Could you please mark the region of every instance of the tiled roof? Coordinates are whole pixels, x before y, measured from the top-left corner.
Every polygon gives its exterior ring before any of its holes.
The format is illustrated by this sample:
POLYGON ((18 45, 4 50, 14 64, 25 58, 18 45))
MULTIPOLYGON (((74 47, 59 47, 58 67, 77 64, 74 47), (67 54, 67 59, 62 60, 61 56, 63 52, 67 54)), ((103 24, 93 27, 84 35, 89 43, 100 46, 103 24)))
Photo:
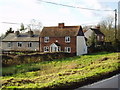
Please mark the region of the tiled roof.
POLYGON ((53 42, 58 46, 59 46, 61 45, 57 42, 53 42))
POLYGON ((93 28, 89 28, 95 32, 95 34, 99 34, 104 35, 100 30, 101 29, 93 28))
POLYGON ((10 33, 1 41, 39 41, 39 35, 34 34, 31 38, 28 34, 29 33, 23 33, 17 36, 16 35, 15 33, 10 33))
POLYGON ((59 37, 72 36, 84 36, 82 29, 82 27, 80 26, 65 26, 61 28, 62 27, 56 27, 58 26, 54 27, 44 27, 40 35, 42 37, 48 37, 46 36, 51 37, 59 37))

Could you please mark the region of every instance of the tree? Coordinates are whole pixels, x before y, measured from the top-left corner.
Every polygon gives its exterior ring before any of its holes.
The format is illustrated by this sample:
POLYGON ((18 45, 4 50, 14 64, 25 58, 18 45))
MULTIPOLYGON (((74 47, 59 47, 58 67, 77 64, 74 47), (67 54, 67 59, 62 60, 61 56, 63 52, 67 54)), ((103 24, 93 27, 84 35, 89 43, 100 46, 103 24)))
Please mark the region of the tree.
POLYGON ((23 23, 21 23, 20 30, 21 31, 25 31, 27 28, 26 29, 23 23))
MULTIPOLYGON (((102 27, 100 27, 102 32, 105 34, 105 42, 112 42, 112 47, 113 47, 115 51, 120 51, 120 43, 119 39, 116 38, 117 35, 118 35, 118 31, 116 34, 116 32, 115 28, 113 24, 114 20, 114 18, 109 16, 109 17, 106 18, 100 22, 100 26, 102 27)), ((108 46, 107 48, 109 48, 108 46)), ((112 49, 112 48, 111 47, 111 49, 112 49)))
POLYGON ((113 42, 115 39, 115 30, 113 26, 115 25, 113 25, 114 19, 112 16, 109 16, 105 18, 99 23, 100 27, 100 30, 104 33, 105 37, 105 42, 113 42))
POLYGON ((88 39, 87 42, 88 47, 92 47, 95 48, 97 44, 97 39, 95 33, 94 31, 88 39))
POLYGON ((10 27, 5 34, 5 38, 9 33, 14 33, 14 29, 13 31, 11 27, 10 27))
POLYGON ((111 16, 109 16, 105 18, 98 24, 102 27, 100 28, 103 28, 105 30, 111 30, 113 27, 114 18, 111 16))
POLYGON ((30 22, 31 23, 27 26, 31 29, 34 30, 41 30, 42 28, 42 23, 38 20, 32 19, 30 22))
POLYGON ((21 22, 20 31, 25 30, 23 22, 22 24, 21 22))

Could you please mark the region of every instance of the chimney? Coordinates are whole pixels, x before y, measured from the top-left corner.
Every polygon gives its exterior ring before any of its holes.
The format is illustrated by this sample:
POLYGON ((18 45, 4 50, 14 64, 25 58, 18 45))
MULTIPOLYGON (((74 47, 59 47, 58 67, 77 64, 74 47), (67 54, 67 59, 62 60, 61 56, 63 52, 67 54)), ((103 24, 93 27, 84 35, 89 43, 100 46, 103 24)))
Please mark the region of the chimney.
POLYGON ((28 31, 28 34, 31 38, 33 35, 33 31, 29 30, 31 31, 28 31))
POLYGON ((100 31, 100 25, 98 25, 97 24, 96 29, 99 29, 100 31))
POLYGON ((60 28, 64 28, 64 23, 58 23, 58 27, 60 28))
POLYGON ((15 33, 17 37, 19 36, 20 32, 18 31, 15 32, 15 33))

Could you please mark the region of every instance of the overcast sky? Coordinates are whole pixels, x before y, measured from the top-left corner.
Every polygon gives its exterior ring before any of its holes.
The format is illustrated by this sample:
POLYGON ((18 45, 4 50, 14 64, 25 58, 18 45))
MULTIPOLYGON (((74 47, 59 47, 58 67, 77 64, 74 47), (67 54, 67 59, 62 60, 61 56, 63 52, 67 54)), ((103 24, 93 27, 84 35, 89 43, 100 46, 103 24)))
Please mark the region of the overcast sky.
MULTIPOLYGON (((114 16, 114 12, 112 11, 98 11, 74 8, 66 7, 42 2, 39 0, 0 0, 0 34, 4 33, 5 32, 11 27, 15 30, 19 29, 20 27, 20 23, 29 24, 32 19, 33 19, 37 20, 41 22, 43 26, 54 26, 58 25, 58 23, 64 22, 66 26, 67 25, 83 25, 81 26, 88 25, 92 25, 96 24, 105 17, 109 16, 114 16), (19 24, 7 24, 2 22, 6 22, 17 23, 19 24)), ((44 0, 46 1, 63 4, 67 5, 71 5, 77 7, 90 8, 94 9, 107 10, 113 10, 118 8, 118 1, 120 0, 44 0)))

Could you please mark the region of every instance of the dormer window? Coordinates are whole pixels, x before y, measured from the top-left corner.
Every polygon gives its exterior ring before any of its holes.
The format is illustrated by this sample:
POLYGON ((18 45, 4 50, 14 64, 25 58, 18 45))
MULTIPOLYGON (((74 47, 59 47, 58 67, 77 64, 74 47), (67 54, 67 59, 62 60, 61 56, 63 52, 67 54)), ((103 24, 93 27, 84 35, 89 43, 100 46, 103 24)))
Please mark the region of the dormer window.
POLYGON ((66 36, 65 38, 65 42, 68 43, 70 43, 70 36, 66 36))
POLYGON ((49 42, 49 37, 44 37, 44 42, 47 42, 45 43, 49 42))

